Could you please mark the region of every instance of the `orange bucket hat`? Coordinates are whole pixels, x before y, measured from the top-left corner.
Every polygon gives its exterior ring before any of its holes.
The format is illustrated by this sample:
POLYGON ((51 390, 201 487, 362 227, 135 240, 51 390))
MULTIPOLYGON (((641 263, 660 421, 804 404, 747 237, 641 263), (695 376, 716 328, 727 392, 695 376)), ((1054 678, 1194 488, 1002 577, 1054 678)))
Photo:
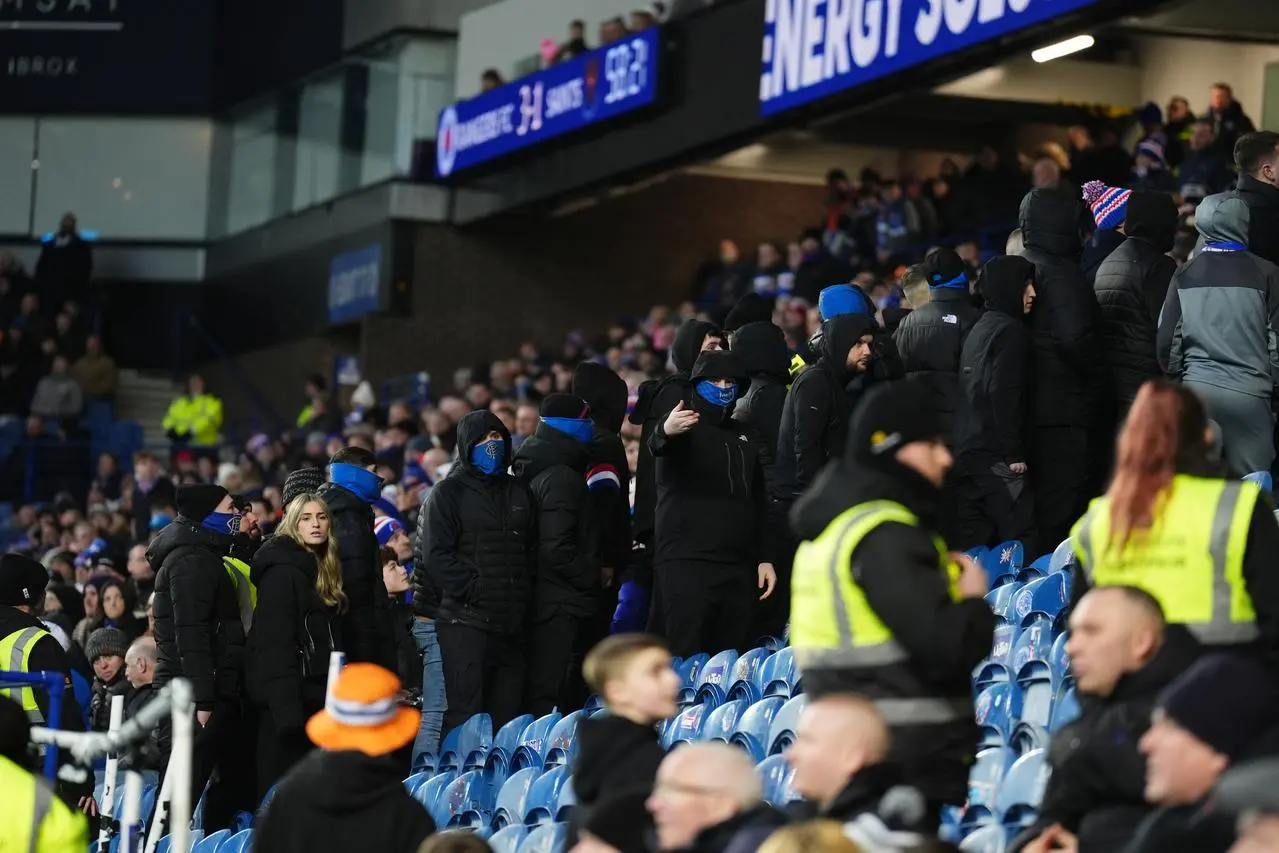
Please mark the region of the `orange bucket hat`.
POLYGON ((354 663, 343 668, 324 709, 311 717, 306 726, 308 737, 319 747, 331 751, 354 750, 373 756, 389 754, 413 741, 420 725, 420 711, 400 706, 396 700, 401 684, 393 673, 377 665, 368 663, 354 663))

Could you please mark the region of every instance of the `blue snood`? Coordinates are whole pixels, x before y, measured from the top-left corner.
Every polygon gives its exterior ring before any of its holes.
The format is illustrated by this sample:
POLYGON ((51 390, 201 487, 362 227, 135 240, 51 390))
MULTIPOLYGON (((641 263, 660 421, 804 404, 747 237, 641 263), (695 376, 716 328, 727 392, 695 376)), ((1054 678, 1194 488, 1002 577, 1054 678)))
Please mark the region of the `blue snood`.
POLYGON ((721 407, 726 407, 733 404, 737 398, 737 385, 732 385, 726 388, 721 388, 708 380, 700 380, 695 388, 697 394, 708 403, 721 407))
POLYGON ((378 475, 359 466, 347 463, 334 463, 329 466, 329 476, 331 482, 351 492, 365 502, 370 503, 380 497, 381 479, 378 475))
MULTIPOLYGON (((947 281, 929 281, 929 288, 952 288, 968 291, 968 281, 966 273, 960 273, 959 275, 947 281)), ((935 277, 940 279, 940 274, 935 277)))
POLYGON ((226 513, 214 512, 205 517, 201 522, 201 526, 214 533, 225 535, 235 535, 239 529, 239 517, 234 513, 226 513))
POLYGON ((550 427, 569 436, 581 444, 589 444, 591 440, 593 431, 593 422, 588 419, 583 419, 556 417, 541 417, 540 421, 550 427))
POLYGON ((503 441, 499 439, 491 439, 477 443, 470 451, 470 462, 477 469, 487 475, 492 475, 504 468, 505 456, 505 446, 503 441))

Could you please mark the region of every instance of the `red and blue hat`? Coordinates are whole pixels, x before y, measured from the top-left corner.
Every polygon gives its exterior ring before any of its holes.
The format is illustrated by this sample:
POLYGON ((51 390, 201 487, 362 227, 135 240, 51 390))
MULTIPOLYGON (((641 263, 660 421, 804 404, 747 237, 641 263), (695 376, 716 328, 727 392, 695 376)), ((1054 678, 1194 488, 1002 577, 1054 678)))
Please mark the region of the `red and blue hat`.
POLYGON ((1100 181, 1090 181, 1083 185, 1082 192, 1084 200, 1088 203, 1097 226, 1100 230, 1114 230, 1124 223, 1127 205, 1131 195, 1131 190, 1122 188, 1110 187, 1100 181))
POLYGON ((398 532, 405 529, 403 524, 398 520, 391 517, 384 516, 377 519, 374 524, 374 532, 380 547, 385 547, 393 536, 398 532))

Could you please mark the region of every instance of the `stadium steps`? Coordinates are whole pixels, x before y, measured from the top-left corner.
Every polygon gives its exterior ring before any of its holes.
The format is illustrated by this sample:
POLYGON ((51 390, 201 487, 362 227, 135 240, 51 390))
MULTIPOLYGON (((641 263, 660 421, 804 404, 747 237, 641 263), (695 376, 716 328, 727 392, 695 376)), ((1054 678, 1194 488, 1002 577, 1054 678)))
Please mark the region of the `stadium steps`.
POLYGON ((123 370, 119 370, 119 386, 116 405, 116 416, 118 420, 135 421, 143 426, 146 446, 152 448, 166 447, 168 442, 160 425, 172 400, 181 392, 180 386, 167 378, 143 374, 135 370, 123 370))

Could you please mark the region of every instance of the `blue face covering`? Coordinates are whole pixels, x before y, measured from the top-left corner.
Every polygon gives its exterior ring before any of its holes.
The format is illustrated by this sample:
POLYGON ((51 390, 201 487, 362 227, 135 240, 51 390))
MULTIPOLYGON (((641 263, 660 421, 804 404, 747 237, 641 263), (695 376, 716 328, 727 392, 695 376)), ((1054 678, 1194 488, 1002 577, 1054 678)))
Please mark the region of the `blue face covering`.
POLYGON ((541 417, 540 421, 550 427, 571 437, 579 443, 587 444, 591 441, 593 429, 593 422, 588 419, 582 419, 555 417, 541 417))
POLYGON ((335 484, 351 492, 365 502, 370 503, 380 497, 380 493, 382 482, 378 475, 359 466, 348 463, 335 463, 329 466, 330 481, 335 484))
POLYGON ((201 523, 204 528, 212 532, 224 535, 233 535, 239 531, 239 517, 234 513, 226 513, 214 512, 204 518, 201 523))
POLYGON ((697 394, 708 403, 721 407, 726 407, 733 404, 737 398, 737 388, 735 384, 725 388, 718 387, 709 380, 702 380, 697 383, 695 390, 697 394))
POLYGON ((504 468, 505 456, 505 445, 501 439, 492 439, 478 442, 470 451, 470 462, 477 469, 487 475, 492 475, 504 468))

